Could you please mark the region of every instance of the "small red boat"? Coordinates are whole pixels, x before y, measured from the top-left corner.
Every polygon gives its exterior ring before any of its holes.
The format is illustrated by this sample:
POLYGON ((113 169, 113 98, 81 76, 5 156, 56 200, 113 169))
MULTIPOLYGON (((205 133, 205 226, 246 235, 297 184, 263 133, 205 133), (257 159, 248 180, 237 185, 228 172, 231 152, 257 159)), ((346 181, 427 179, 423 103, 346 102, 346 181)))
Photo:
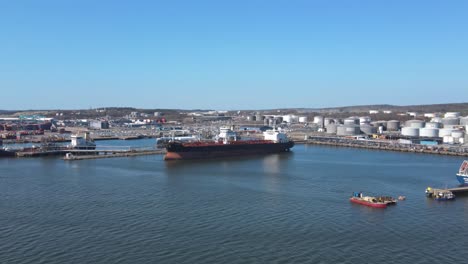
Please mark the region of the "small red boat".
POLYGON ((353 195, 350 199, 351 202, 368 206, 376 208, 386 208, 388 204, 395 204, 396 200, 390 197, 381 197, 363 196, 362 193, 354 193, 353 195))

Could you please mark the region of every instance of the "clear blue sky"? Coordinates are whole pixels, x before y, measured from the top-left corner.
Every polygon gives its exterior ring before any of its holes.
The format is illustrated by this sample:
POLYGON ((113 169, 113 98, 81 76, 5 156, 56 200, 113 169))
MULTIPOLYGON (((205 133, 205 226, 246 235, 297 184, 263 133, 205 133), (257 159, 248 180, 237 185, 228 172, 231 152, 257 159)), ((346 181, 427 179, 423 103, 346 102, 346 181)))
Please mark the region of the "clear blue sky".
POLYGON ((164 1, 46 0, 0 0, 0 109, 71 109, 110 106, 128 106, 146 108, 260 109, 283 107, 321 107, 387 103, 399 105, 468 102, 468 1, 368 0, 274 1, 238 0, 188 1, 168 0, 164 1))

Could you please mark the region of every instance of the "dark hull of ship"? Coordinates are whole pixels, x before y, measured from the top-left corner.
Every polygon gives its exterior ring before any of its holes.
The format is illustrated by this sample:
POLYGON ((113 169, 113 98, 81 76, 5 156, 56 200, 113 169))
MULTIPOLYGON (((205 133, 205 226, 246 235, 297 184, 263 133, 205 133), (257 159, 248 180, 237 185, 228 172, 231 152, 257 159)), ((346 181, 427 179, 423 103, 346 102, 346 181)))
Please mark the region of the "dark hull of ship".
POLYGON ((7 150, 0 149, 0 157, 13 157, 15 156, 15 152, 11 151, 5 151, 7 150))
POLYGON ((290 141, 291 142, 280 143, 266 142, 238 144, 210 144, 190 145, 186 146, 179 143, 170 143, 166 148, 167 152, 163 160, 182 160, 205 159, 212 159, 228 157, 236 157, 250 155, 267 154, 274 153, 287 152, 294 146, 294 142, 290 141))

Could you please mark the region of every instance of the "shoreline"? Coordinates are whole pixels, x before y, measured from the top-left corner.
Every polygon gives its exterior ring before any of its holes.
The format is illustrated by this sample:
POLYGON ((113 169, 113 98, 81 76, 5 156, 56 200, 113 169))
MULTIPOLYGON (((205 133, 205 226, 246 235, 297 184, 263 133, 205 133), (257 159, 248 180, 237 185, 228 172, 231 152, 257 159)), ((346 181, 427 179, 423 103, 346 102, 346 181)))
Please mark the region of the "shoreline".
POLYGON ((468 157, 468 148, 458 147, 452 147, 459 151, 452 150, 448 147, 440 145, 438 146, 428 146, 417 144, 400 144, 393 142, 380 142, 361 140, 355 140, 340 138, 320 138, 316 137, 314 138, 310 138, 307 140, 299 140, 294 143, 301 144, 322 145, 339 147, 358 148, 389 151, 399 152, 416 153, 453 156, 468 157))

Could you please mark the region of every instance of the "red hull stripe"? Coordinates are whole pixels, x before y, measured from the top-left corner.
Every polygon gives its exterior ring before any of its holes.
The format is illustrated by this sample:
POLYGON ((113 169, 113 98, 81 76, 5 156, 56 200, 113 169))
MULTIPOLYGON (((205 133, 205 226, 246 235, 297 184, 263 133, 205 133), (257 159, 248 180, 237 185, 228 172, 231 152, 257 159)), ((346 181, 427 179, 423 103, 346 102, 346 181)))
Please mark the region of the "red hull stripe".
POLYGON ((364 205, 376 208, 386 208, 387 206, 387 204, 383 203, 373 203, 365 201, 363 201, 358 199, 350 198, 350 200, 351 202, 364 205))

